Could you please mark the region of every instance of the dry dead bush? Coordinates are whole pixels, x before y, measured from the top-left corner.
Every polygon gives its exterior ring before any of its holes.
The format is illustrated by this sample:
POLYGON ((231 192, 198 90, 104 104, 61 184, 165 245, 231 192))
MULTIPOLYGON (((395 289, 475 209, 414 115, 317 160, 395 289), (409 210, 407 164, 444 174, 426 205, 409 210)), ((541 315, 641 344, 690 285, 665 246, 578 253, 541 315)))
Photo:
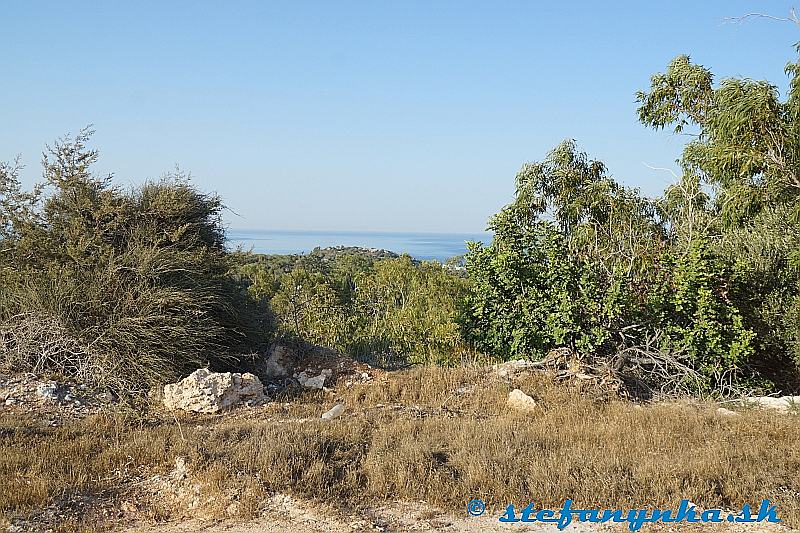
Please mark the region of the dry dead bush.
MULTIPOLYGON (((42 428, 35 419, 4 418, 0 427, 0 482, 8 489, 0 492, 0 512, 5 519, 29 514, 51 502, 78 494, 102 498, 136 498, 136 480, 173 469, 176 457, 183 457, 211 506, 207 511, 224 517, 233 501, 240 517, 257 515, 264 497, 272 492, 287 492, 344 506, 357 506, 383 499, 424 500, 459 512, 470 498, 482 497, 495 511, 509 502, 559 506, 568 497, 587 507, 633 508, 677 505, 684 497, 701 506, 735 508, 767 498, 778 504, 781 518, 791 526, 800 526, 800 420, 795 416, 744 410, 741 417, 719 417, 712 406, 679 402, 638 407, 592 388, 554 383, 549 377, 537 374, 510 384, 476 369, 422 368, 390 375, 386 380, 353 387, 334 398, 313 392, 286 405, 272 404, 261 410, 243 411, 221 417, 150 414, 151 423, 123 415, 102 415, 64 428, 42 428), (524 415, 508 412, 504 402, 511 387, 519 387, 538 400, 537 410, 524 415), (342 417, 326 423, 316 418, 335 401, 345 402, 347 410, 342 417)), ((181 509, 149 509, 158 519, 186 515, 181 509)))

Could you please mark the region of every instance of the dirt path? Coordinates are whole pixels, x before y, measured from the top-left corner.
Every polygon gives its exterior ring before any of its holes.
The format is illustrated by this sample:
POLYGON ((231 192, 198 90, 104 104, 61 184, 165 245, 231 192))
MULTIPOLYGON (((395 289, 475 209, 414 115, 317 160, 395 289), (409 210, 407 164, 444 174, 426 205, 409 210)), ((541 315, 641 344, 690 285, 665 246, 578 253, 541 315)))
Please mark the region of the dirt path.
MULTIPOLYGON (((276 495, 266 502, 266 508, 263 516, 250 522, 188 520, 184 522, 152 524, 135 524, 122 531, 126 533, 187 533, 191 532, 218 533, 299 533, 325 532, 336 533, 367 531, 386 533, 412 531, 459 532, 500 532, 505 531, 554 533, 559 531, 553 526, 538 524, 506 524, 498 522, 497 516, 488 514, 480 517, 471 517, 464 512, 463 516, 448 514, 432 508, 423 502, 417 504, 397 502, 377 508, 364 510, 356 514, 348 515, 285 495, 276 495)), ((565 530, 572 533, 587 533, 609 530, 595 525, 577 524, 565 530)))
MULTIPOLYGON (((123 529, 123 533, 305 533, 327 532, 334 533, 365 531, 386 533, 412 531, 479 533, 477 532, 519 532, 560 533, 555 524, 540 524, 500 523, 495 512, 479 517, 471 517, 465 513, 461 516, 445 513, 434 509, 422 502, 418 505, 397 502, 349 516, 283 495, 277 495, 270 500, 262 517, 249 522, 188 520, 180 522, 152 524, 135 524, 123 529)), ((676 532, 707 533, 721 531, 728 533, 792 533, 797 531, 778 524, 685 524, 672 525, 645 525, 642 531, 663 533, 676 532)), ((565 533, 622 533, 629 531, 623 524, 615 526, 581 523, 573 523, 565 529, 565 533)))

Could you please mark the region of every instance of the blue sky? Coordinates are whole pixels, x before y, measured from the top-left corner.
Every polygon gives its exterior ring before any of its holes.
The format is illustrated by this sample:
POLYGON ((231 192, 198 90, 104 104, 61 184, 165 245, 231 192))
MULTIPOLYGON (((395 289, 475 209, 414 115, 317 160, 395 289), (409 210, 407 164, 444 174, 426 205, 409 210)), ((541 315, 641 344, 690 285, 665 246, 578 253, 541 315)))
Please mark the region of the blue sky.
POLYGON ((159 177, 177 165, 192 174, 195 185, 221 194, 232 211, 225 218, 233 228, 460 232, 482 231, 489 216, 512 199, 514 176, 523 162, 540 159, 563 138, 574 138, 589 155, 604 161, 617 179, 655 196, 667 185, 670 177, 642 165, 673 167, 685 139, 647 130, 636 122, 634 91, 647 88, 650 74, 663 70, 671 58, 684 52, 722 77, 746 76, 786 86, 783 69, 800 37, 800 26, 756 18, 742 24, 725 23, 725 18, 756 11, 787 17, 791 3, 720 1, 698 2, 409 2, 46 2, 7 0, 1 3, 0 72, 0 160, 22 154, 27 185, 40 177, 39 158, 44 145, 91 122, 96 130, 94 144, 102 151, 98 172, 112 172, 123 186, 159 177))

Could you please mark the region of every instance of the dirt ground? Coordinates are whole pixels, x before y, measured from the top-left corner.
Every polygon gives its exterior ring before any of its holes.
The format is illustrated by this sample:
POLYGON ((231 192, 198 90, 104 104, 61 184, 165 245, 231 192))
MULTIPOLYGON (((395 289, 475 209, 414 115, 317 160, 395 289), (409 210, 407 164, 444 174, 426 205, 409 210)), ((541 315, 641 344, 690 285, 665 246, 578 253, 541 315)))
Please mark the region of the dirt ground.
MULTIPOLYGON (((503 374, 492 369, 426 367, 391 373, 346 372, 342 379, 320 390, 293 389, 273 394, 270 401, 212 415, 166 411, 154 397, 138 411, 108 395, 89 392, 77 384, 55 383, 29 375, 0 377, 0 531, 67 533, 185 533, 465 531, 558 531, 554 524, 498 522, 503 509, 492 507, 481 517, 468 516, 466 502, 473 497, 487 497, 500 504, 536 496, 537 504, 555 510, 566 498, 601 508, 626 508, 688 499, 700 505, 734 507, 767 499, 779 504, 779 516, 795 527, 800 521, 800 449, 796 446, 800 420, 796 414, 726 403, 727 407, 690 399, 637 403, 616 396, 601 384, 559 381, 548 373, 515 368, 503 374), (332 421, 321 418, 334 404, 346 408, 332 421), (529 401, 510 404, 516 393, 529 401)), ((795 531, 780 524, 684 524, 646 524, 641 531, 713 531, 781 533, 795 531)), ((582 533, 628 531, 626 524, 604 525, 574 522, 566 531, 582 533)))
MULTIPOLYGON (((466 510, 462 516, 437 510, 423 502, 413 503, 396 502, 348 516, 284 495, 272 497, 265 515, 249 522, 188 520, 179 522, 151 524, 133 524, 119 531, 126 533, 313 533, 319 532, 342 533, 359 531, 394 532, 416 531, 476 533, 481 532, 528 532, 555 533, 559 531, 555 525, 537 523, 527 524, 498 522, 499 513, 488 512, 480 517, 467 516, 466 510)), ((643 526, 642 531, 665 533, 675 531, 698 533, 716 531, 731 533, 791 533, 797 531, 779 524, 685 524, 671 525, 658 524, 643 526)), ((564 530, 568 533, 621 533, 629 530, 623 525, 613 525, 573 523, 564 530)))

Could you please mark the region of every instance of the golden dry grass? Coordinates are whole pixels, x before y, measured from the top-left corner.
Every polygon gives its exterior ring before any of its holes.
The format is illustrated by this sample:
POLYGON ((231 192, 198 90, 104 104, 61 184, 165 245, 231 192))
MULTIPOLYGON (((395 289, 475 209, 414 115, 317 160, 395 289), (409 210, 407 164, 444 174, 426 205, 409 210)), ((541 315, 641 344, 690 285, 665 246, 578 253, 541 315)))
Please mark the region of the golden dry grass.
MULTIPOLYGON (((555 385, 547 375, 534 375, 513 384, 539 400, 537 411, 525 414, 509 413, 504 403, 511 385, 475 369, 425 368, 392 374, 385 380, 356 386, 333 395, 312 392, 286 402, 224 416, 179 416, 150 412, 147 419, 130 414, 104 414, 60 428, 39 427, 36 418, 4 417, 0 423, 0 482, 7 489, 0 492, 0 516, 9 519, 34 512, 49 503, 81 495, 105 501, 135 497, 136 480, 171 470, 177 457, 184 457, 204 493, 218 499, 206 512, 224 514, 230 501, 238 501, 237 514, 243 518, 257 514, 262 497, 276 490, 339 504, 356 506, 381 499, 426 500, 435 505, 460 511, 470 498, 481 497, 496 509, 510 502, 558 507, 568 497, 587 507, 631 508, 676 505, 684 497, 703 507, 736 507, 768 498, 778 503, 780 516, 791 526, 800 526, 800 418, 749 410, 734 418, 716 416, 714 407, 687 403, 657 404, 641 408, 587 386, 555 385), (348 406, 344 416, 327 423, 317 417, 337 400, 348 406)), ((182 511, 149 502, 146 510, 152 517, 167 518, 182 511)))

